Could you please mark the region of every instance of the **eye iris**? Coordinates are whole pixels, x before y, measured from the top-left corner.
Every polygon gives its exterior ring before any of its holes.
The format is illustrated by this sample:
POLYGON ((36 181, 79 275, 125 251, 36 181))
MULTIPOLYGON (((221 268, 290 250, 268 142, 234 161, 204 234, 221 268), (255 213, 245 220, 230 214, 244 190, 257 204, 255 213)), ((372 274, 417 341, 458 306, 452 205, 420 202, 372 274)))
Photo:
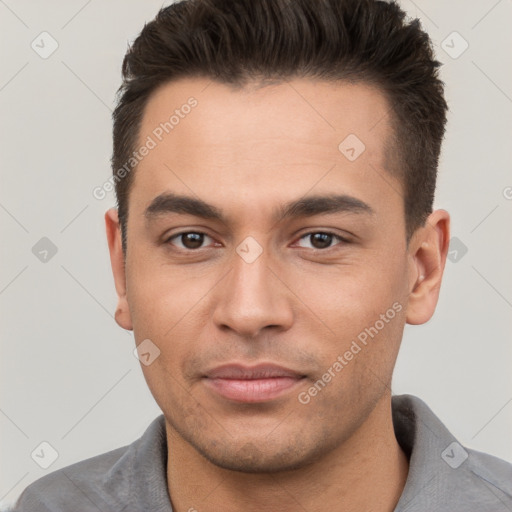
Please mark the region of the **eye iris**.
POLYGON ((312 246, 316 248, 319 249, 325 248, 330 246, 332 241, 332 235, 325 233, 315 233, 311 235, 310 234, 312 246))
POLYGON ((181 235, 182 242, 185 247, 189 249, 195 249, 201 247, 204 241, 204 235, 200 233, 186 233, 181 235))

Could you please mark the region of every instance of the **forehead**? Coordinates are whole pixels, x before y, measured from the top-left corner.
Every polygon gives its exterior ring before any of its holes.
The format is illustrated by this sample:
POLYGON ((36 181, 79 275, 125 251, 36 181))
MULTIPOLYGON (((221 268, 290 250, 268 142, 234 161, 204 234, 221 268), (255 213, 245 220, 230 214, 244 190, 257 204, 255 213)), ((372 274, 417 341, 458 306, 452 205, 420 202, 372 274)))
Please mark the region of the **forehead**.
MULTIPOLYGON (((389 105, 384 95, 377 89, 363 83, 328 82, 300 79, 264 86, 253 84, 238 88, 202 78, 188 78, 165 84, 154 92, 146 105, 139 135, 139 147, 151 139, 154 146, 138 165, 133 186, 142 190, 146 203, 167 188, 197 195, 216 193, 218 199, 226 204, 235 202, 234 189, 240 201, 257 200, 257 195, 277 196, 285 190, 301 196, 311 187, 316 186, 315 192, 329 191, 342 183, 344 190, 337 191, 357 196, 360 185, 379 184, 376 174, 384 172, 386 147, 391 128, 388 117, 389 105)), ((371 197, 371 187, 367 187, 371 197)))
POLYGON ((389 105, 383 93, 376 88, 365 83, 329 82, 307 79, 296 79, 268 85, 250 83, 243 87, 237 87, 202 78, 188 78, 165 84, 157 89, 150 97, 145 109, 141 132, 148 133, 171 118, 173 113, 180 119, 172 119, 172 138, 178 143, 191 136, 186 123, 181 123, 190 113, 197 122, 193 123, 194 137, 217 145, 241 142, 247 143, 247 137, 263 137, 278 139, 284 137, 293 138, 298 141, 325 142, 332 138, 334 142, 344 133, 355 133, 363 140, 369 141, 386 135, 387 122, 382 123, 389 111, 389 105), (192 97, 198 103, 190 112, 186 105, 192 97))

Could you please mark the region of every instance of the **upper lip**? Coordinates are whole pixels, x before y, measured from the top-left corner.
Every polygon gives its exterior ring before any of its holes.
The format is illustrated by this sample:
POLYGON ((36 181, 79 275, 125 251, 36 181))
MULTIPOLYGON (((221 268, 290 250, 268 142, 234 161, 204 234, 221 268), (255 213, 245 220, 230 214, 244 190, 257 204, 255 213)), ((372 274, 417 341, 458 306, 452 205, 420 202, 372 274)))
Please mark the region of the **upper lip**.
POLYGON ((227 364, 216 367, 206 372, 205 377, 215 379, 251 380, 282 377, 297 378, 305 377, 303 374, 282 366, 269 363, 265 363, 252 366, 248 366, 240 364, 227 364))

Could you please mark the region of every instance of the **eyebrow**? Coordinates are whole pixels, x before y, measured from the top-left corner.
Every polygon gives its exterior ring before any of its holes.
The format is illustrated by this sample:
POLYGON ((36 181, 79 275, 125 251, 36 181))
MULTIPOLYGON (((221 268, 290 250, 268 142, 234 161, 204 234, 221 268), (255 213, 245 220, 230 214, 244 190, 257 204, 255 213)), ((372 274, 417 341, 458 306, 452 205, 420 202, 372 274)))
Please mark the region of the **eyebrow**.
MULTIPOLYGON (((305 217, 324 214, 345 213, 374 215, 374 211, 368 204, 354 197, 342 194, 322 195, 307 196, 283 205, 276 210, 273 217, 275 222, 279 222, 292 218, 305 217)), ((216 220, 227 224, 227 220, 220 209, 202 200, 189 196, 170 193, 165 193, 156 197, 146 209, 144 214, 148 222, 158 217, 173 213, 190 215, 210 220, 216 220)))

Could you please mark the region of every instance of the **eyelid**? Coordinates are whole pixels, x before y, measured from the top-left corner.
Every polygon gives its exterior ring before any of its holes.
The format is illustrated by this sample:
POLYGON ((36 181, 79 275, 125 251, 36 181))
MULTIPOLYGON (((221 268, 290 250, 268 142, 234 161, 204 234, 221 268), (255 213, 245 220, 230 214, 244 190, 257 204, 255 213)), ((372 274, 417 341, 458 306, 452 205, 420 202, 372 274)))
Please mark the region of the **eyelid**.
POLYGON ((201 247, 197 249, 190 249, 184 248, 174 245, 171 241, 176 238, 178 238, 182 235, 191 233, 203 235, 211 239, 215 243, 219 243, 215 238, 204 231, 191 229, 183 230, 168 236, 165 236, 163 240, 164 244, 169 244, 175 246, 179 250, 189 252, 195 252, 208 247, 201 247))
POLYGON ((324 234, 330 235, 338 239, 340 242, 325 249, 320 249, 312 248, 311 250, 323 251, 324 252, 334 248, 339 245, 346 244, 350 244, 352 241, 347 237, 337 233, 328 229, 315 229, 303 233, 298 237, 294 243, 295 244, 302 239, 308 236, 319 233, 324 234))

